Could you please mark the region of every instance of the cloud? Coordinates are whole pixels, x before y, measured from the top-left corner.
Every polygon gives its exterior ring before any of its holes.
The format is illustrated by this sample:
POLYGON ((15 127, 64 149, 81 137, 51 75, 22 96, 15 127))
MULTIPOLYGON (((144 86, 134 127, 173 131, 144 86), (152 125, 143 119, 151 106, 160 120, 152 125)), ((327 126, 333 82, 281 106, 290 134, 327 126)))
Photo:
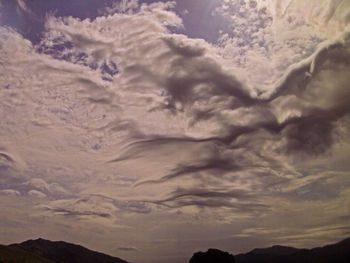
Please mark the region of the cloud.
POLYGON ((121 13, 132 13, 139 8, 140 5, 138 0, 124 0, 117 2, 116 0, 111 6, 107 6, 105 9, 100 11, 101 14, 108 13, 108 14, 121 13))
MULTIPOLYGON (((48 204, 40 205, 37 208, 47 213, 45 214, 53 216, 58 215, 66 217, 75 217, 80 218, 99 217, 114 220, 119 214, 126 213, 135 213, 146 214, 151 212, 151 208, 144 201, 130 200, 119 200, 109 197, 102 195, 97 194, 93 194, 88 196, 76 198, 77 199, 69 199, 53 201, 46 203, 48 204)), ((36 192, 38 191, 32 190, 36 192)))
POLYGON ((69 193, 61 186, 57 183, 52 183, 50 184, 44 181, 43 179, 39 178, 32 178, 27 182, 21 185, 21 188, 25 188, 32 189, 33 190, 29 190, 28 193, 36 193, 38 192, 42 194, 40 195, 46 195, 58 197, 69 196, 69 193))
POLYGON ((172 194, 172 196, 166 199, 154 202, 156 203, 179 208, 187 206, 207 207, 216 208, 224 207, 233 208, 233 211, 238 211, 241 213, 247 212, 249 213, 257 211, 261 209, 267 210, 269 206, 259 203, 257 200, 255 203, 248 199, 254 199, 253 197, 243 191, 239 190, 234 190, 226 192, 225 191, 204 189, 176 189, 172 194))
POLYGON ((26 2, 26 0, 16 0, 17 2, 17 12, 23 12, 30 17, 35 19, 38 20, 39 20, 39 19, 27 5, 26 2))
MULTIPOLYGON (((149 240, 175 237, 183 241, 194 235, 200 240, 208 240, 225 234, 244 238, 256 232, 260 240, 285 240, 301 241, 310 237, 305 231, 333 223, 341 225, 335 232, 340 236, 344 235, 340 227, 347 227, 340 218, 347 215, 343 208, 349 198, 348 164, 350 119, 349 114, 349 33, 346 25, 348 10, 346 1, 329 1, 329 6, 311 1, 308 5, 300 1, 246 1, 240 4, 236 1, 226 1, 215 11, 233 25, 216 44, 174 33, 174 28, 184 27, 183 22, 173 10, 174 3, 139 4, 135 1, 121 1, 95 20, 47 16, 45 35, 41 43, 36 46, 11 29, 0 28, 0 49, 0 118, 3 124, 0 134, 0 169, 1 195, 21 198, 29 194, 28 204, 21 215, 22 221, 40 216, 49 222, 67 222, 71 234, 78 235, 81 220, 105 231, 106 240, 112 242, 117 235, 126 245, 134 239, 139 250, 154 252, 158 250, 149 245, 149 240), (320 12, 311 16, 311 6, 320 12), (331 211, 324 216, 324 206, 331 211)), ((319 231, 320 240, 327 236, 319 231)), ((120 246, 127 252, 129 246, 120 246)))
POLYGON ((11 162, 13 162, 13 159, 8 155, 4 153, 0 153, 0 157, 6 161, 11 162))
POLYGON ((133 247, 118 247, 117 249, 121 251, 130 252, 138 252, 138 249, 133 247))
POLYGON ((0 190, 0 194, 12 196, 19 196, 21 195, 19 191, 11 189, 2 189, 4 190, 0 190))
POLYGON ((46 198, 47 196, 42 192, 35 190, 30 190, 29 192, 28 190, 28 195, 38 198, 46 198))
POLYGON ((17 4, 22 10, 26 12, 30 12, 30 11, 26 5, 25 0, 17 0, 17 4))
POLYGON ((215 173, 223 174, 228 172, 232 172, 236 170, 240 170, 239 166, 232 163, 232 160, 223 160, 219 158, 217 160, 215 159, 210 159, 207 161, 203 160, 204 164, 202 165, 184 165, 174 169, 173 173, 164 176, 158 180, 150 181, 146 181, 137 183, 137 186, 142 184, 153 183, 160 183, 165 182, 172 179, 176 179, 178 177, 185 176, 191 174, 198 173, 202 171, 207 171, 211 170, 215 173))

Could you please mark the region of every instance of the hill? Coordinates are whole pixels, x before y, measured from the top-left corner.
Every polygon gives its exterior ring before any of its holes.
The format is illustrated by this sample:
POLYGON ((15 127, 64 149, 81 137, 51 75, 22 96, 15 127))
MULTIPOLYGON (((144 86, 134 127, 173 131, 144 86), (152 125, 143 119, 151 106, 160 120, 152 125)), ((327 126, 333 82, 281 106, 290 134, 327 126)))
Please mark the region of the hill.
POLYGON ((99 252, 93 251, 81 246, 61 241, 52 241, 41 239, 29 240, 19 244, 13 244, 8 247, 15 248, 24 250, 31 253, 51 260, 57 263, 126 263, 128 262, 119 258, 110 256, 99 252))
POLYGON ((19 248, 0 245, 0 263, 55 263, 55 262, 49 259, 41 257, 41 256, 28 252, 19 248))
POLYGON ((227 252, 226 252, 216 249, 208 249, 208 251, 206 252, 198 252, 193 255, 190 260, 189 263, 235 263, 235 257, 227 252))
POLYGON ((270 248, 255 249, 245 254, 240 254, 235 256, 236 259, 236 263, 296 263, 294 262, 303 263, 345 263, 350 262, 350 237, 338 243, 321 247, 310 249, 299 249, 291 247, 278 246, 268 247, 270 248))
MULTIPOLYGON (((214 249, 210 249, 206 252, 196 252, 189 261, 195 263, 212 262, 219 263, 229 262, 244 263, 342 263, 346 263, 350 262, 350 237, 338 243, 310 249, 301 249, 283 246, 274 246, 266 248, 257 248, 245 254, 241 254, 233 256, 226 252, 214 249)), ((81 246, 61 241, 52 241, 40 239, 29 240, 19 244, 13 244, 9 246, 0 245, 0 263, 127 263, 127 261, 98 252, 90 250, 81 246)))

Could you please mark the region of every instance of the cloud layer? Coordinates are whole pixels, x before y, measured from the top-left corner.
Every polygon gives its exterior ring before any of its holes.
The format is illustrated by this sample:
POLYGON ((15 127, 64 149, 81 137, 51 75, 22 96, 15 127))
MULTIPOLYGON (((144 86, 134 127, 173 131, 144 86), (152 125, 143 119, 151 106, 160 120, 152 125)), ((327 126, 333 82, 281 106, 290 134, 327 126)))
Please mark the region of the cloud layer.
MULTIPOLYGON (((93 20, 47 15, 44 38, 36 46, 9 27, 0 27, 0 193, 7 211, 0 214, 5 230, 0 232, 4 242, 14 242, 21 238, 32 238, 29 227, 45 237, 65 239, 67 231, 71 231, 68 238, 76 242, 85 242, 89 227, 94 226, 96 235, 88 241, 90 246, 140 262, 178 262, 177 254, 180 249, 186 256, 198 249, 214 246, 235 252, 276 242, 300 246, 311 246, 334 240, 330 236, 349 236, 349 226, 345 220, 349 215, 349 153, 349 77, 350 63, 349 27, 350 7, 348 1, 261 1, 234 1, 224 0, 213 11, 213 15, 228 22, 216 44, 175 33, 186 26, 175 10, 175 2, 139 3, 135 1, 122 1, 100 11, 102 15, 93 20)), ((18 6, 29 15, 33 14, 24 1, 18 1, 18 6)))

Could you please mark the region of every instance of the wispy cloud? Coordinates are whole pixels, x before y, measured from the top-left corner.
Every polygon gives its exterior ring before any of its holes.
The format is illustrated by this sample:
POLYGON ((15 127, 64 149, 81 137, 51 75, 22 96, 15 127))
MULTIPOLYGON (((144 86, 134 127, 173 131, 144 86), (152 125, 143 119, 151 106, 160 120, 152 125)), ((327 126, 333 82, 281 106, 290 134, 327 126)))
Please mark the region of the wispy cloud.
POLYGON ((138 249, 133 247, 119 247, 118 250, 128 252, 138 252, 138 249))

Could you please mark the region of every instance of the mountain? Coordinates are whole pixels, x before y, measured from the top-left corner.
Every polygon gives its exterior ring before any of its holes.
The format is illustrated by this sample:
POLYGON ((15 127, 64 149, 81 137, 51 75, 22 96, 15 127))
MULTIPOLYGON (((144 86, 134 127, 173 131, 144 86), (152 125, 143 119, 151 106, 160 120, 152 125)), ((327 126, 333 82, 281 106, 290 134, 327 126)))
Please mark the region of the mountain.
POLYGON ((208 249, 208 251, 206 252, 198 252, 193 255, 190 260, 189 263, 235 263, 235 259, 233 255, 229 254, 228 252, 224 252, 217 249, 208 249))
POLYGON ((291 247, 279 246, 275 246, 267 248, 255 249, 245 254, 240 254, 235 256, 236 260, 236 263, 302 263, 345 263, 350 262, 350 237, 338 243, 321 247, 310 249, 299 249, 291 247))
POLYGON ((26 251, 19 248, 0 245, 0 263, 55 263, 54 261, 47 259, 35 254, 26 251))
MULTIPOLYGON (((39 256, 44 258, 49 259, 57 263, 128 263, 127 261, 101 253, 90 250, 79 245, 72 244, 61 241, 57 241, 55 242, 39 238, 35 240, 29 240, 19 244, 13 244, 8 247, 13 248, 20 249, 39 256)), ((18 261, 14 261, 14 262, 20 262, 18 261)))
POLYGON ((262 255, 266 254, 273 255, 289 255, 299 251, 299 249, 291 247, 276 245, 268 248, 256 248, 249 252, 249 254, 254 255, 262 255))
MULTIPOLYGON (((245 254, 241 254, 234 256, 226 252, 215 249, 210 249, 206 252, 198 252, 193 255, 189 262, 192 263, 288 263, 346 263, 350 262, 350 237, 338 243, 311 249, 299 249, 291 247, 281 246, 274 246, 266 248, 257 248, 245 254)), ((19 244, 14 244, 7 246, 0 245, 0 263, 129 263, 121 259, 87 249, 81 246, 60 241, 55 242, 42 239, 29 240, 19 244)))

